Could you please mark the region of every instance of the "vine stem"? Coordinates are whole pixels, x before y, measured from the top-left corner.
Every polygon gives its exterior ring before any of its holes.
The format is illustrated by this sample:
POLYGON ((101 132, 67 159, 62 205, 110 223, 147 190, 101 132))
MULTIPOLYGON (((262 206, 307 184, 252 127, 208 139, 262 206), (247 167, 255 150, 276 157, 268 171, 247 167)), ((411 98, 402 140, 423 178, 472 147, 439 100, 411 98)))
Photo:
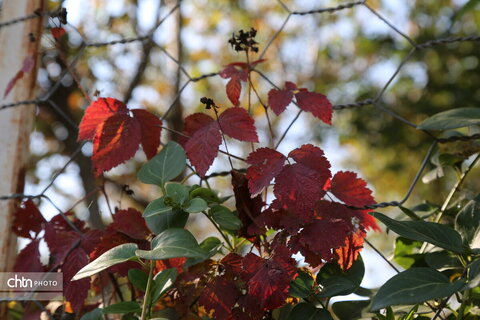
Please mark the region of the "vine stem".
POLYGON ((150 267, 149 274, 147 282, 147 285, 146 289, 143 303, 141 316, 141 320, 146 320, 147 318, 147 312, 148 300, 150 296, 150 293, 152 285, 153 277, 154 262, 152 259, 150 262, 150 267))
POLYGON ((462 301, 458 311, 457 318, 455 319, 459 320, 463 319, 464 312, 466 307, 466 300, 467 302, 470 296, 470 291, 472 290, 466 290, 462 298, 462 301))
POLYGON ((462 174, 452 190, 450 192, 441 208, 440 212, 435 221, 436 223, 440 222, 441 219, 443 215, 451 201, 456 192, 457 192, 468 174, 478 161, 480 158, 480 152, 473 161, 462 174))
MULTIPOLYGON (((439 223, 441 220, 446 210, 457 191, 459 191, 460 187, 463 183, 465 181, 466 177, 478 161, 480 158, 480 152, 459 178, 457 182, 451 190, 442 206, 438 215, 435 220, 435 223, 439 223)), ((428 244, 428 243, 424 242, 421 247, 419 253, 421 254, 425 252, 427 248, 428 244)))
POLYGON ((235 250, 235 249, 228 238, 223 232, 220 228, 210 216, 204 211, 201 212, 210 220, 210 221, 221 235, 226 242, 231 251, 234 252, 235 250))

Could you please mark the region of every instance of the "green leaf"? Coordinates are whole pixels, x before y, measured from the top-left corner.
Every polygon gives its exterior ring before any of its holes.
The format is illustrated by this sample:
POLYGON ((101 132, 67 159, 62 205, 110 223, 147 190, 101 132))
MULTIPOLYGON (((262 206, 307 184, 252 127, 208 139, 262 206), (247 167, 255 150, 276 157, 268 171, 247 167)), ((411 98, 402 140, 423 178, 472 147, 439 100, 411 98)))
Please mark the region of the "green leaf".
POLYGON ((162 150, 142 167, 138 173, 138 179, 144 183, 162 186, 167 182, 179 176, 185 168, 186 164, 186 155, 184 149, 178 144, 172 141, 170 141, 162 150))
POLYGON ((208 207, 207 202, 201 198, 196 197, 198 198, 194 198, 189 201, 186 206, 185 211, 191 213, 196 213, 201 212, 207 209, 208 207))
POLYGON ((458 108, 436 114, 422 122, 417 128, 421 130, 445 130, 459 128, 474 125, 480 124, 480 108, 458 108))
POLYGON ((139 269, 130 269, 128 272, 128 277, 129 281, 133 284, 133 286, 142 291, 145 293, 148 280, 148 274, 139 269))
POLYGON ((193 235, 188 231, 184 229, 171 228, 164 231, 152 240, 152 250, 136 250, 137 257, 150 260, 161 260, 180 257, 195 258, 205 258, 206 252, 201 248, 199 246, 193 235))
POLYGON ((164 200, 164 196, 160 198, 155 200, 150 203, 145 209, 143 215, 146 218, 151 217, 157 215, 166 214, 172 211, 172 207, 165 204, 164 200))
POLYGON ((422 262, 424 258, 424 254, 415 254, 416 250, 421 248, 422 242, 420 241, 413 240, 402 237, 397 237, 395 241, 394 256, 394 262, 406 269, 407 269, 422 262))
POLYGON ((161 214, 145 217, 146 224, 153 233, 157 235, 170 228, 184 228, 188 219, 189 215, 188 213, 182 210, 177 208, 173 208, 170 212, 165 212, 161 214))
POLYGON ((210 189, 201 187, 197 187, 199 188, 196 188, 190 192, 190 197, 193 198, 198 197, 203 199, 209 204, 216 203, 220 203, 220 199, 218 197, 215 192, 214 192, 210 189))
POLYGON ((463 234, 467 243, 471 243, 475 235, 475 232, 479 229, 480 225, 480 195, 477 195, 477 197, 466 204, 458 214, 456 217, 455 226, 456 230, 463 234))
POLYGON ((335 314, 339 319, 346 320, 354 320, 362 318, 362 311, 370 304, 370 300, 357 300, 355 301, 346 301, 336 302, 332 305, 332 309, 335 314))
POLYGON ((165 187, 166 191, 166 198, 169 198, 174 204, 182 206, 189 198, 189 187, 183 185, 178 183, 170 182, 172 183, 167 183, 165 187))
POLYGON ((90 263, 78 271, 76 275, 71 280, 77 280, 88 277, 99 272, 104 270, 114 265, 131 260, 136 260, 135 252, 138 248, 137 244, 133 243, 127 243, 115 247, 107 251, 100 256, 95 260, 90 263))
POLYGON ((464 280, 460 280, 452 283, 450 283, 447 277, 434 269, 428 268, 412 268, 396 275, 387 281, 379 290, 373 300, 371 310, 377 310, 394 305, 414 305, 429 300, 441 298, 449 296, 459 290, 464 285, 464 280))
POLYGON ((373 212, 372 215, 383 223, 394 232, 406 238, 433 244, 439 247, 459 253, 463 253, 465 251, 460 234, 448 226, 437 223, 421 221, 400 221, 394 220, 378 212, 373 212))
POLYGON ((354 263, 351 268, 344 272, 339 270, 338 274, 333 275, 325 279, 321 279, 317 278, 317 282, 323 287, 322 291, 316 295, 319 298, 323 298, 335 296, 340 295, 346 295, 352 293, 359 288, 364 275, 365 271, 363 260, 359 257, 354 263))
POLYGON ((298 275, 296 279, 290 283, 289 295, 294 297, 301 298, 305 298, 309 296, 312 292, 312 289, 314 284, 314 280, 310 274, 301 270, 299 270, 298 275))
POLYGON ((463 269, 463 265, 456 255, 448 251, 438 251, 436 252, 428 253, 425 257, 426 262, 430 267, 438 270, 441 269, 463 269))
POLYGON ((103 315, 102 310, 101 308, 97 308, 83 315, 80 320, 103 320, 103 315))
POLYGON ((421 218, 413 211, 405 207, 401 206, 399 206, 399 209, 409 217, 414 220, 421 220, 421 218))
POLYGON ((153 284, 152 297, 152 304, 156 303, 167 290, 172 286, 175 281, 177 276, 177 272, 175 268, 171 268, 162 271, 156 275, 155 275, 153 284))
POLYGON ((210 210, 210 214, 215 222, 223 229, 230 230, 236 230, 240 229, 242 225, 241 221, 232 211, 225 207, 221 205, 214 205, 210 210))
POLYGON ((308 303, 300 303, 295 306, 289 315, 288 320, 334 320, 330 314, 327 310, 317 308, 313 305, 308 303))
POLYGON ((136 302, 132 301, 123 301, 125 302, 120 302, 106 307, 103 309, 103 313, 106 314, 116 314, 135 313, 140 313, 141 309, 140 305, 136 302))

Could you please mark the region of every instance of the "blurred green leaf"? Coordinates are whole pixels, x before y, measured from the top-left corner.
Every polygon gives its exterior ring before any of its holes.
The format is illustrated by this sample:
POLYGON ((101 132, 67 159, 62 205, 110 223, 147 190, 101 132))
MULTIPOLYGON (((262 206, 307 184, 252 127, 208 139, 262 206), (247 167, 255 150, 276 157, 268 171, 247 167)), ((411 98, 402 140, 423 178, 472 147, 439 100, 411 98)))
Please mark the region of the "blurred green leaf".
POLYGON ((436 114, 422 122, 417 128, 421 130, 445 130, 459 128, 474 125, 480 124, 480 108, 458 108, 436 114))

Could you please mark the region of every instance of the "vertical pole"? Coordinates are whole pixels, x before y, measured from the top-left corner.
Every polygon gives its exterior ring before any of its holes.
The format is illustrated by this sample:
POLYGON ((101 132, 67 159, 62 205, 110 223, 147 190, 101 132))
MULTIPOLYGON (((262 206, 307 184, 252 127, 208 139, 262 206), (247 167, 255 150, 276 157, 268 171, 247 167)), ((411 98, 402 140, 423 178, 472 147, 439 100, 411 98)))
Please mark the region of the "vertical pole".
MULTIPOLYGON (((38 56, 38 51, 43 22, 41 17, 36 17, 25 21, 6 26, 0 27, 0 105, 25 100, 34 99, 35 93, 36 74, 35 70, 23 76, 15 85, 7 97, 4 97, 5 89, 10 81, 22 67, 24 59, 29 56, 39 63, 38 56), (31 37, 30 33, 34 36, 35 40, 31 37)), ((0 196, 23 192, 24 182, 29 145, 29 135, 32 130, 35 114, 35 105, 22 105, 0 110, 0 196)), ((0 272, 11 270, 16 253, 16 239, 11 229, 15 207, 15 200, 0 200, 0 272)), ((33 14, 36 10, 43 11, 43 0, 3 0, 0 15, 0 21, 3 22, 33 14)), ((0 303, 0 319, 7 319, 6 303, 0 303)))

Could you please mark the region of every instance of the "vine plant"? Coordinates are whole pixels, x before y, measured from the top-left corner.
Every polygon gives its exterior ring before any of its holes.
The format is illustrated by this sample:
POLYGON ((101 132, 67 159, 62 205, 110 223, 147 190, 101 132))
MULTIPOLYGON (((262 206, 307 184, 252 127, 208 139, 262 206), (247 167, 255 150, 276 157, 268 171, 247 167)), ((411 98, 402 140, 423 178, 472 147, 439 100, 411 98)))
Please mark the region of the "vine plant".
MULTIPOLYGON (((206 111, 185 117, 184 132, 177 132, 179 139, 165 144, 157 155, 163 123, 160 118, 143 109, 131 109, 115 98, 99 98, 88 107, 80 125, 78 140, 93 140, 93 162, 97 176, 130 159, 141 145, 149 160, 137 174, 141 182, 159 186, 159 198, 151 202, 142 213, 132 208, 116 209, 112 223, 103 231, 90 229, 70 212, 62 213, 46 222, 32 200, 25 201, 17 213, 14 229, 17 235, 32 239, 18 256, 14 271, 63 271, 66 303, 64 310, 83 320, 99 320, 114 314, 122 315, 122 319, 330 319, 357 319, 367 315, 381 319, 419 319, 442 318, 473 319, 479 298, 480 261, 478 255, 479 198, 451 206, 451 201, 470 169, 466 170, 444 205, 425 204, 410 209, 399 207, 409 217, 408 221, 394 220, 371 209, 376 202, 365 182, 350 170, 333 173, 322 149, 311 144, 300 145, 285 155, 276 150, 272 134, 267 147, 260 147, 255 121, 249 114, 251 93, 255 94, 264 107, 269 122, 269 109, 278 116, 292 103, 327 124, 332 124, 332 105, 324 95, 301 88, 291 82, 269 91, 266 103, 251 81, 252 72, 264 60, 250 61, 250 54, 257 52, 256 30, 235 34, 229 42, 235 50, 246 52, 246 62, 232 62, 219 73, 227 80, 226 93, 233 107, 219 107, 212 99, 202 98, 206 111), (380 231, 374 217, 400 236, 396 239, 395 262, 406 270, 398 273, 377 291, 360 287, 365 269, 360 254, 368 229, 380 231), (187 166, 206 183, 206 173, 219 153, 244 162, 247 169, 236 170, 230 160, 230 174, 234 197, 234 208, 229 208, 222 197, 208 185, 189 185, 186 178, 178 180, 187 166), (199 243, 185 227, 189 215, 205 215, 221 236, 208 238, 199 243), (228 152, 228 137, 251 144, 252 151, 245 160, 228 152), (39 262, 39 244, 42 238, 51 250, 48 267, 39 262), (331 303, 331 298, 352 293, 362 296, 363 300, 331 303), (242 82, 248 82, 248 108, 241 107, 242 82), (442 217, 455 215, 455 231, 450 225, 439 223, 442 217), (455 296, 459 302, 456 308, 449 306, 455 296), (272 193, 275 199, 267 203, 266 196, 272 193), (219 150, 223 141, 225 150, 219 150)), ((443 118, 441 113, 423 125, 437 129, 443 118)), ((457 158, 447 163, 461 170, 459 163, 467 160, 457 158)), ((457 112, 456 120, 461 128, 466 120, 457 112)))

